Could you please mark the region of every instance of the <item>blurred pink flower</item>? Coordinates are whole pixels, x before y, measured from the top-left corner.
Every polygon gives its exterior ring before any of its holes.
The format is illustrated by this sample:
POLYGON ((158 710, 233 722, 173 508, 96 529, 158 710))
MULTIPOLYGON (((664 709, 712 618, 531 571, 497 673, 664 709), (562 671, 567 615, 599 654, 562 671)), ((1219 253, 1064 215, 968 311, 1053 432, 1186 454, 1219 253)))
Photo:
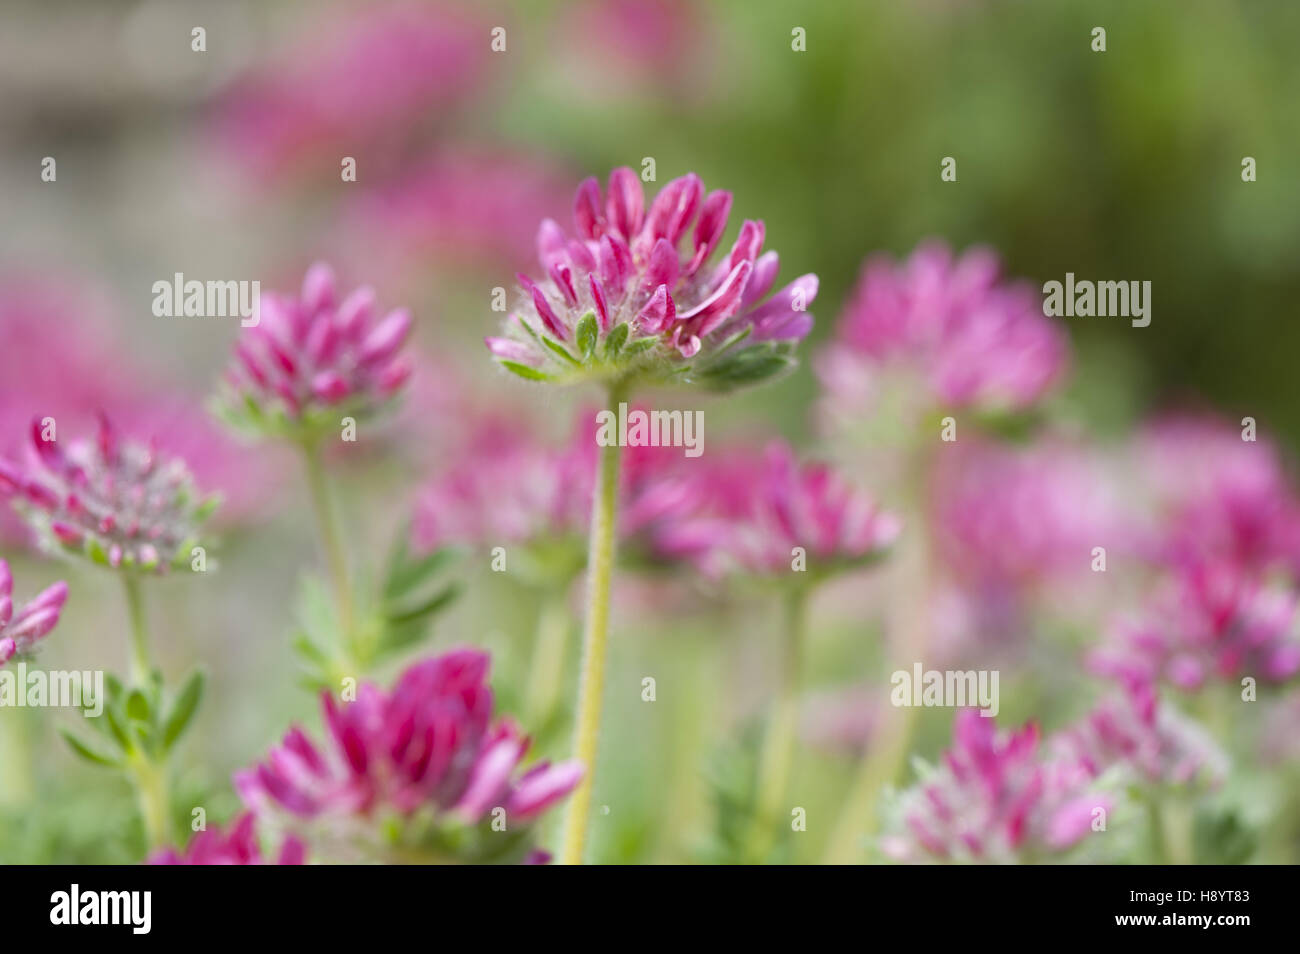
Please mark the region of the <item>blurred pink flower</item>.
POLYGON ((583 770, 578 762, 539 763, 516 775, 530 743, 508 719, 493 723, 493 695, 486 683, 490 657, 477 650, 462 649, 415 663, 401 674, 391 692, 363 683, 355 701, 338 704, 327 691, 321 697, 332 746, 323 752, 297 727, 292 728, 266 761, 235 775, 235 785, 246 805, 259 814, 278 810, 303 819, 365 817, 389 810, 406 817, 425 807, 474 826, 496 807, 504 808, 511 829, 530 823, 575 788, 583 770))
POLYGON ((1135 457, 1160 527, 1155 556, 1176 565, 1192 560, 1226 560, 1244 570, 1263 571, 1280 567, 1300 576, 1300 505, 1277 448, 1266 439, 1242 440, 1243 428, 1214 416, 1185 414, 1164 416, 1147 425, 1135 439, 1135 457))
POLYGON ((726 228, 733 198, 727 191, 706 194, 700 178, 692 173, 665 184, 647 210, 640 178, 628 167, 613 170, 604 200, 596 178, 585 179, 578 191, 574 206, 575 239, 549 218, 543 222, 536 241, 544 277, 540 283, 520 274, 524 299, 507 321, 506 336, 486 339, 492 356, 525 376, 555 379, 617 373, 624 376, 628 362, 649 367, 675 355, 711 357, 740 332, 748 332, 751 342, 798 342, 811 330, 812 317, 806 310, 818 291, 816 275, 803 275, 761 304, 774 284, 779 262, 775 252, 763 253, 763 223, 746 219, 732 248, 716 266, 707 266, 726 228), (580 320, 590 313, 591 327, 579 328, 580 320), (694 223, 693 235, 681 252, 682 241, 694 223))
POLYGON ((1094 776, 1080 761, 1047 758, 1041 750, 1039 732, 1033 723, 1009 732, 998 732, 993 721, 974 709, 962 709, 955 718, 952 745, 933 774, 902 795, 899 827, 882 841, 885 853, 903 862, 958 861, 1005 863, 1041 860, 1057 856, 1079 845, 1090 832, 1094 811, 1099 808, 1109 812, 1116 800, 1110 793, 1093 790, 1094 776))
POLYGON ((514 268, 523 267, 535 252, 530 237, 536 222, 554 216, 568 204, 568 179, 557 170, 526 155, 497 150, 459 149, 439 152, 412 168, 362 193, 345 208, 343 234, 360 237, 367 248, 356 249, 359 255, 377 258, 376 267, 391 265, 393 258, 419 268, 426 281, 430 262, 444 268, 480 263, 504 263, 514 268))
POLYGON ((171 565, 188 563, 200 526, 219 502, 214 496, 202 500, 184 460, 160 453, 156 447, 122 439, 106 418, 101 418, 96 440, 77 439, 62 447, 38 420, 32 423, 29 465, 24 469, 0 461, 0 494, 10 498, 45 548, 78 553, 109 567, 164 573, 171 565))
POLYGON ((814 577, 877 557, 897 540, 902 524, 895 515, 882 511, 868 495, 856 489, 827 464, 815 463, 798 464, 790 447, 775 442, 761 455, 746 451, 691 461, 681 502, 665 509, 663 518, 649 530, 655 549, 663 555, 691 561, 706 576, 717 579, 729 573, 790 574, 796 546, 806 552, 808 573, 814 577))
POLYGON ((298 298, 262 293, 259 323, 244 329, 236 346, 236 359, 226 372, 220 412, 230 423, 258 434, 277 434, 298 437, 321 426, 336 427, 339 412, 361 417, 374 415, 394 397, 411 375, 412 361, 401 353, 412 326, 411 312, 398 308, 377 322, 374 290, 361 286, 340 302, 333 271, 322 263, 308 269, 298 298))
MULTIPOLYGON (((238 447, 207 414, 198 398, 164 381, 154 367, 115 336, 103 296, 74 279, 0 278, 0 419, 0 460, 24 450, 31 421, 51 418, 64 433, 76 433, 95 426, 101 412, 110 414, 124 432, 154 440, 159 450, 185 459, 201 485, 222 494, 221 523, 250 517, 266 501, 276 482, 277 462, 238 447)), ((0 539, 24 540, 27 532, 6 512, 0 514, 0 539)))
MULTIPOLYGON (((224 833, 218 825, 196 834, 182 853, 170 848, 159 851, 150 856, 146 863, 154 865, 259 865, 267 863, 262 856, 256 833, 256 815, 246 811, 224 833)), ((297 839, 291 836, 284 840, 274 865, 302 865, 305 861, 306 847, 297 839)))
POLYGON ((1125 680, 1168 682, 1184 690, 1198 690, 1208 678, 1235 681, 1245 676, 1271 682, 1285 681, 1300 671, 1300 641, 1297 637, 1297 592, 1288 585, 1262 582, 1230 563, 1189 563, 1163 584, 1139 612, 1118 619, 1107 642, 1092 653, 1088 662, 1097 673, 1125 680))
POLYGON ((1021 586, 1046 581, 1083 581, 1090 578, 1093 547, 1103 546, 1114 556, 1137 548, 1121 490, 1100 455, 1084 446, 1049 440, 1031 445, 1009 445, 977 438, 960 441, 936 456, 928 490, 931 529, 941 561, 959 579, 973 584, 1004 583, 1021 586))
POLYGON ((998 261, 992 252, 974 248, 956 259, 943 243, 932 241, 921 244, 909 259, 899 264, 879 256, 866 261, 855 295, 840 318, 833 345, 820 356, 817 369, 826 394, 827 414, 866 414, 880 397, 881 378, 894 371, 919 379, 928 407, 990 411, 1017 410, 1035 403, 1061 376, 1068 361, 1068 345, 1064 330, 1043 315, 1041 300, 1031 286, 1000 282, 998 261))
POLYGON ((13 577, 8 563, 0 558, 0 667, 18 653, 26 653, 57 625, 68 592, 67 583, 60 581, 48 587, 16 611, 13 599, 13 577))
POLYGON ((1162 785, 1188 785, 1198 781, 1217 786, 1227 775, 1227 757, 1207 733, 1160 701, 1153 686, 1144 681, 1131 681, 1098 704, 1082 721, 1053 736, 1052 751, 1062 758, 1079 761, 1095 777, 1115 766, 1121 766, 1135 773, 1139 780, 1162 785))
POLYGON ((322 30, 300 38, 264 60, 268 64, 244 76, 222 95, 215 119, 216 131, 234 161, 254 174, 269 177, 300 173, 314 158, 337 175, 340 155, 356 155, 356 145, 364 143, 370 155, 384 157, 425 132, 474 91, 489 55, 489 28, 461 6, 430 2, 372 4, 329 21, 322 30))
POLYGON ((712 33, 705 8, 685 0, 587 0, 572 5, 568 15, 558 22, 554 42, 562 51, 560 58, 575 75, 575 94, 608 101, 651 93, 666 97, 676 94, 698 99, 716 58, 700 54, 718 40, 712 33))

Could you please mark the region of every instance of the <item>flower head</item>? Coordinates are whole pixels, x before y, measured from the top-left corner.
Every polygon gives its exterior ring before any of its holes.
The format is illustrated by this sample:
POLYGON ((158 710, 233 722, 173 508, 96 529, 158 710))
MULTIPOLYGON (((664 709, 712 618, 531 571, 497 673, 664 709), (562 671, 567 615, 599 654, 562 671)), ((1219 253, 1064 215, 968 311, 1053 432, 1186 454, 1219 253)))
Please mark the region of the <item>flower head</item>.
MULTIPOLYGON (((196 834, 182 854, 168 848, 151 855, 147 863, 155 865, 260 865, 269 863, 262 856, 256 833, 256 815, 246 811, 224 833, 218 825, 196 834)), ((291 836, 284 840, 274 865, 300 865, 304 863, 306 850, 301 841, 291 836)))
POLYGON ((993 412, 1023 409, 1037 401, 1060 376, 1067 362, 1067 344, 1062 330, 1046 318, 1032 288, 1000 281, 996 257, 989 251, 972 249, 956 259, 943 243, 931 242, 922 245, 903 264, 876 257, 866 263, 855 295, 839 321, 835 342, 818 363, 818 373, 827 392, 827 413, 856 415, 887 400, 886 383, 896 373, 909 379, 907 390, 924 394, 923 408, 966 409, 993 412))
POLYGON ((1078 723, 1057 734, 1052 740, 1053 750, 1062 757, 1079 761, 1095 777, 1117 765, 1129 770, 1141 781, 1158 784, 1187 785, 1199 780, 1212 784, 1220 783, 1226 774, 1226 756, 1206 732, 1160 701, 1152 683, 1137 680, 1127 682, 1122 689, 1101 702, 1078 723))
POLYGON ((380 819, 430 823, 434 832, 475 826, 496 809, 504 809, 508 832, 522 831, 576 786, 583 772, 580 763, 540 763, 518 773, 529 743, 510 720, 493 721, 493 696, 485 681, 489 665, 488 655, 468 648, 418 662, 403 672, 390 692, 365 683, 355 701, 339 703, 327 692, 321 696, 331 742, 327 749, 318 748, 301 729, 294 726, 264 762, 236 775, 235 785, 246 804, 256 813, 286 814, 301 823, 327 819, 331 832, 352 831, 360 842, 373 833, 380 819))
POLYGON ((216 497, 200 498, 185 461, 159 452, 154 446, 123 439, 102 415, 96 440, 79 439, 62 448, 42 421, 33 421, 31 453, 34 463, 26 472, 7 464, 0 464, 0 492, 8 493, 44 547, 81 554, 108 567, 163 573, 170 565, 188 562, 200 525, 218 505, 216 497))
POLYGON ((1118 619, 1108 642, 1092 654, 1090 661, 1095 672, 1126 680, 1169 682, 1185 690, 1197 690, 1209 679, 1236 681, 1245 675, 1271 682, 1285 681, 1300 671, 1300 619, 1297 615, 1297 593, 1288 585, 1261 581, 1228 562, 1188 564, 1151 597, 1150 603, 1136 615, 1118 619))
POLYGON ((744 452, 709 460, 685 476, 686 491, 650 531, 656 551, 671 557, 689 559, 704 575, 715 578, 736 572, 766 575, 790 574, 796 547, 806 553, 808 573, 817 576, 872 560, 893 544, 902 529, 899 518, 880 509, 871 497, 851 486, 840 474, 824 463, 798 463, 788 445, 774 443, 761 455, 744 452))
POLYGON ((236 359, 226 373, 219 413, 232 425, 261 434, 278 434, 303 439, 336 425, 340 413, 358 417, 371 416, 384 408, 408 380, 413 366, 401 352, 412 326, 411 312, 398 308, 376 322, 376 301, 373 289, 361 287, 339 301, 333 271, 322 263, 308 269, 299 297, 262 294, 259 322, 244 329, 236 348, 236 359))
POLYGON ((732 202, 729 191, 706 193, 700 179, 692 173, 667 183, 647 209, 637 174, 625 167, 613 170, 604 198, 596 178, 583 181, 575 200, 573 237, 552 220, 543 221, 537 238, 542 275, 539 281, 520 274, 521 300, 507 321, 505 336, 486 339, 489 350, 502 366, 527 379, 557 381, 639 379, 725 389, 762 380, 790 367, 792 345, 807 335, 813 322, 806 310, 818 291, 816 275, 803 275, 763 302, 775 281, 779 263, 776 252, 763 253, 764 224, 746 219, 730 251, 715 264, 709 264, 726 228, 732 202))
POLYGON ((1038 729, 1033 723, 1009 732, 999 732, 993 721, 974 709, 962 709, 955 720, 952 747, 944 754, 942 766, 900 798, 900 819, 896 830, 883 841, 886 853, 902 861, 959 861, 1005 863, 1056 856, 1076 847, 1088 836, 1095 809, 1111 810, 1113 797, 1093 788, 1093 776, 1080 761, 1044 758, 1038 729))
POLYGON ((17 654, 29 652, 35 643, 44 637, 57 625, 68 592, 67 583, 60 581, 48 587, 16 611, 13 600, 13 577, 8 563, 0 558, 0 667, 17 654))

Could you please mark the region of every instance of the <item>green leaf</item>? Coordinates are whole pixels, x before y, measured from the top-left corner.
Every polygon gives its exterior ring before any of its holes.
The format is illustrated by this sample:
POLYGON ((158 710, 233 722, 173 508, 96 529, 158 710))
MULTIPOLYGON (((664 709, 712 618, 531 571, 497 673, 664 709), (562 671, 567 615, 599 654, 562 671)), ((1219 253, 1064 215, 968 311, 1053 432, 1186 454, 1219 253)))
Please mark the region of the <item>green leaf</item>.
POLYGON ((594 353, 598 338, 598 328, 596 316, 594 311, 588 311, 578 322, 576 328, 576 342, 583 360, 589 360, 594 353))
POLYGON ((59 732, 75 754, 92 763, 114 768, 122 768, 122 762, 118 759, 99 751, 82 740, 67 729, 60 727, 59 732))
POLYGON ((386 602, 399 601, 455 561, 461 555, 457 549, 448 547, 440 548, 423 557, 411 560, 405 546, 405 536, 402 537, 400 549, 396 551, 390 562, 382 596, 386 602))
POLYGON ((698 380, 707 387, 719 390, 726 390, 745 385, 752 385, 789 370, 794 364, 794 360, 765 343, 746 348, 698 371, 698 380))
POLYGON ((148 699, 140 689, 133 689, 127 697, 125 711, 128 718, 134 721, 148 724, 151 720, 151 710, 148 699))
POLYGON ((607 336, 604 345, 604 354, 607 359, 617 358, 628 337, 629 327, 625 322, 613 328, 607 336))
POLYGON ((508 360, 499 360, 499 364, 507 370, 524 379, 536 381, 548 381, 553 380, 553 376, 533 368, 508 360))
POLYGON ((459 596, 461 588, 458 584, 451 584, 432 597, 412 608, 386 614, 386 621, 393 625, 398 625, 423 618, 431 615, 444 608, 459 596))
POLYGON ((194 716, 202 699, 206 678, 204 672, 196 669, 190 675, 181 689, 164 721, 162 733, 162 745, 164 751, 169 751, 188 727, 194 716))
POLYGON ((631 342, 625 349, 625 356, 635 356, 643 353, 651 349, 659 342, 659 338, 654 336, 640 338, 631 342))
POLYGON ((547 336, 543 335, 538 338, 545 347, 558 357, 570 364, 574 366, 580 366, 580 362, 561 344, 547 336))

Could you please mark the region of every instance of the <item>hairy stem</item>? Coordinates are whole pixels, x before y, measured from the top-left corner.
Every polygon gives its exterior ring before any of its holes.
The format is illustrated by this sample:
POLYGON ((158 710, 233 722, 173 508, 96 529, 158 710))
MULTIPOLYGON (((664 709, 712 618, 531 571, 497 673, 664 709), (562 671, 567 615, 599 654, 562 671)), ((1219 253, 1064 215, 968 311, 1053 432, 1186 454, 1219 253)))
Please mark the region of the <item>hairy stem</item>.
MULTIPOLYGON (((587 588, 582 661, 575 733, 575 756, 585 767, 584 777, 569 799, 559 860, 564 864, 582 864, 595 770, 603 694, 610 604, 610 588, 614 561, 621 449, 616 441, 601 449, 592 512, 587 560, 587 588)), ((619 404, 627 399, 627 387, 620 383, 610 387, 607 405, 617 414, 619 404)))
POLYGON ((786 595, 783 639, 784 647, 778 694, 759 758, 754 813, 746 854, 748 863, 760 864, 767 858, 775 839, 777 826, 781 823, 779 805, 787 789, 797 724, 797 692, 800 679, 800 660, 807 616, 807 589, 799 586, 786 595))
POLYGON ((306 477, 313 508, 329 573, 333 584, 339 617, 340 630, 346 643, 351 638, 353 625, 353 603, 345 553, 340 532, 331 503, 326 474, 317 445, 304 445, 303 450, 306 477))
POLYGON ((148 631, 139 579, 132 573, 123 573, 123 580, 130 624, 130 636, 131 670, 133 681, 136 685, 142 686, 147 682, 153 667, 149 645, 148 631))
POLYGON ((167 768, 165 764, 157 764, 141 756, 131 765, 131 777, 136 789, 140 809, 150 852, 172 844, 170 813, 170 799, 167 780, 167 768))

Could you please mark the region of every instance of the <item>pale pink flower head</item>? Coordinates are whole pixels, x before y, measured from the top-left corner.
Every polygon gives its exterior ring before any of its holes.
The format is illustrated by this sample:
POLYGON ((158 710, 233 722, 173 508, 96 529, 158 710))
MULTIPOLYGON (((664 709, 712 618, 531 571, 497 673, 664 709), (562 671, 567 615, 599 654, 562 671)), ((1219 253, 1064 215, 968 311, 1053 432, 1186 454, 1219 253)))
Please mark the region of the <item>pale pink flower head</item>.
POLYGON ((1297 614, 1297 591, 1285 583, 1263 580, 1227 562, 1193 562, 1181 568, 1154 592, 1148 604, 1138 612, 1118 619, 1107 642, 1091 654, 1089 662, 1095 672, 1123 680, 1163 682, 1191 692, 1214 680, 1233 682, 1248 676, 1266 682, 1284 682, 1300 671, 1300 618, 1297 614))
POLYGON ((355 701, 338 702, 326 691, 321 698, 330 738, 328 747, 317 747, 301 729, 293 727, 265 761, 235 775, 235 788, 253 812, 287 817, 306 829, 318 821, 330 837, 346 832, 373 834, 385 817, 411 823, 409 832, 425 831, 424 822, 481 829, 478 849, 488 855, 508 844, 504 838, 497 843, 481 823, 496 809, 503 809, 508 832, 520 833, 577 785, 583 772, 579 762, 539 763, 520 771, 529 742, 509 719, 493 720, 493 695, 486 683, 489 661, 487 654, 467 648, 417 662, 401 673, 391 691, 363 683, 355 701))
POLYGON ((1101 454, 1086 446, 1057 440, 1040 441, 1029 445, 1009 444, 974 437, 957 442, 936 456, 928 490, 930 524, 943 565, 959 580, 968 584, 997 583, 1022 587, 1055 581, 1080 583, 1090 579, 1094 547, 1104 545, 1113 557, 1137 549, 1138 541, 1127 528, 1129 523, 1121 488, 1101 454))
POLYGON ((1030 286, 1001 281, 996 255, 986 249, 973 249, 956 258, 944 243, 932 241, 920 245, 910 258, 900 264, 880 256, 867 261, 856 290, 837 327, 834 343, 821 355, 817 369, 826 393, 826 411, 830 417, 867 414, 889 401, 886 392, 894 378, 902 378, 907 389, 919 389, 921 409, 973 409, 992 413, 1021 410, 1037 402, 1062 375, 1068 360, 1067 339, 1061 328, 1043 315, 1041 299, 1030 286))
POLYGON ((1176 565, 1191 560, 1226 560, 1246 570, 1263 571, 1280 568, 1300 576, 1300 504, 1277 447, 1262 435, 1253 434, 1254 440, 1246 440, 1247 427, 1209 415, 1173 414, 1156 419, 1143 428, 1135 442, 1135 456, 1148 497, 1158 517, 1156 556, 1176 565))
POLYGON ((44 637, 57 625, 68 591, 66 583, 61 581, 51 585, 21 607, 15 607, 13 596, 13 578, 9 564, 0 558, 0 667, 18 654, 30 652, 36 643, 44 637))
POLYGON ((1016 730, 999 732, 993 721, 974 709, 962 709, 955 719, 952 745, 931 775, 901 795, 895 828, 883 841, 884 852, 897 860, 988 863, 1030 862, 1058 857, 1080 845, 1090 832, 1095 810, 1110 811, 1115 801, 1110 793, 1094 790, 1092 775, 1078 761, 1045 759, 1037 726, 1030 724, 1016 730))
POLYGON ((729 251, 713 262, 729 218, 733 196, 724 190, 707 193, 699 177, 691 173, 667 183, 647 207, 640 179, 629 167, 613 170, 605 196, 594 177, 582 183, 575 198, 573 234, 549 219, 542 223, 537 240, 542 275, 538 280, 520 274, 521 297, 507 320, 504 336, 486 339, 489 351, 502 366, 526 379, 558 382, 630 380, 684 384, 722 390, 765 380, 791 367, 793 346, 810 332, 813 317, 805 310, 817 293, 817 276, 805 274, 769 297, 779 266, 776 252, 763 252, 764 224, 746 219, 729 251))
POLYGON ((690 560, 706 577, 719 578, 733 573, 815 579, 878 559, 895 541, 902 529, 898 517, 879 508, 872 497, 856 488, 830 466, 819 462, 799 463, 788 445, 773 443, 761 455, 746 451, 693 462, 686 476, 689 493, 650 530, 656 551, 669 557, 690 560), (793 568, 797 547, 806 555, 806 571, 795 575, 793 568))
POLYGON ((400 152, 415 140, 436 131, 438 122, 473 94, 490 54, 488 26, 469 16, 463 6, 421 1, 373 4, 326 21, 323 27, 275 51, 263 65, 241 77, 221 98, 216 115, 216 133, 238 165, 270 179, 291 173, 301 177, 304 170, 338 174, 340 156, 349 155, 362 143, 375 158, 400 152))
POLYGON ((338 426, 339 414, 360 418, 373 416, 387 407, 409 379, 413 365, 403 351, 413 323, 410 311, 398 308, 379 319, 374 290, 364 286, 341 298, 333 271, 326 265, 317 263, 307 271, 299 296, 262 294, 259 322, 244 329, 236 346, 236 357, 227 371, 217 410, 234 427, 260 435, 277 435, 305 441, 338 426))
POLYGON ((1080 762, 1092 776, 1099 776, 1117 766, 1133 775, 1139 782, 1158 785, 1187 786, 1199 783, 1218 786, 1227 775, 1227 757, 1208 733, 1161 701, 1153 685, 1143 680, 1131 680, 1099 703, 1079 722, 1057 734, 1052 741, 1053 751, 1061 758, 1080 762))
POLYGON ((95 439, 76 439, 63 447, 42 420, 32 422, 31 464, 25 471, 8 464, 0 464, 0 494, 8 495, 44 547, 53 551, 78 554, 110 568, 164 574, 170 566, 188 565, 201 525, 218 505, 218 498, 201 496, 184 461, 158 451, 155 446, 123 438, 104 416, 95 439))
POLYGON ((182 853, 170 848, 157 851, 146 862, 153 865, 302 865, 305 861, 306 850, 302 842, 291 836, 284 840, 274 862, 267 861, 263 856, 256 832, 256 816, 250 812, 244 812, 224 832, 220 826, 214 826, 196 834, 182 853))

